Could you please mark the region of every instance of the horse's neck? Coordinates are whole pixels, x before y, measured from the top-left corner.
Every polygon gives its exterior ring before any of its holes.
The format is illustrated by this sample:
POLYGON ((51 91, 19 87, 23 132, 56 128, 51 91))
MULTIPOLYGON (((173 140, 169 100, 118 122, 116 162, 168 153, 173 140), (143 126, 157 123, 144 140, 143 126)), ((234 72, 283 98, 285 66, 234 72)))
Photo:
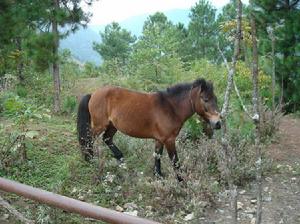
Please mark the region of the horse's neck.
POLYGON ((174 109, 175 110, 178 117, 181 121, 183 123, 194 114, 194 110, 193 110, 191 102, 189 96, 188 92, 185 97, 184 97, 180 100, 172 100, 172 104, 174 109))

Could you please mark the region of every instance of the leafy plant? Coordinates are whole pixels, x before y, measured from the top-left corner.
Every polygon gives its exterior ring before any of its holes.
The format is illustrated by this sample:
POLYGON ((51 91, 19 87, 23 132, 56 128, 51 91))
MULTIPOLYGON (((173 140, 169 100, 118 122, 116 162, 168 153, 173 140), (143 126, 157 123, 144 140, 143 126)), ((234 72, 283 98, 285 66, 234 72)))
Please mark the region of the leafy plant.
POLYGON ((23 97, 21 98, 25 98, 27 96, 28 92, 28 91, 25 86, 21 85, 17 85, 16 88, 16 90, 15 90, 18 96, 23 97))
POLYGON ((3 95, 1 98, 1 102, 3 109, 3 114, 9 116, 14 116, 23 112, 24 112, 26 107, 24 101, 18 96, 11 93, 10 93, 3 95))
POLYGON ((63 105, 63 109, 62 111, 66 113, 70 113, 75 112, 75 111, 77 104, 76 98, 73 96, 67 96, 64 98, 63 105))

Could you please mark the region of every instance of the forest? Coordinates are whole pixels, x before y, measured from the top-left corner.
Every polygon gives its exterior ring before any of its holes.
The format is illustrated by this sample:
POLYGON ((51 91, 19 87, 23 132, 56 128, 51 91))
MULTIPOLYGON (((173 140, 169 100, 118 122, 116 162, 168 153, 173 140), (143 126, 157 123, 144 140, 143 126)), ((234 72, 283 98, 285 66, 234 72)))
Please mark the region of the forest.
MULTIPOLYGON (((94 0, 18 0, 2 0, 0 6, 0 175, 5 178, 127 214, 166 223, 299 223, 300 177, 300 22, 300 0, 251 0, 246 5, 240 0, 232 0, 219 11, 207 0, 200 0, 190 8, 188 25, 172 22, 162 11, 149 15, 144 23, 141 35, 137 37, 116 22, 107 25, 104 30, 99 32, 99 41, 93 42, 93 49, 99 56, 100 66, 90 62, 83 63, 74 58, 69 50, 59 48, 61 41, 69 35, 88 25, 92 15, 84 10, 83 4, 92 5, 94 0), (153 174, 155 145, 153 139, 137 139, 117 132, 114 140, 124 155, 125 164, 119 164, 101 137, 95 139, 93 159, 88 162, 83 159, 78 142, 76 122, 78 107, 82 97, 106 85, 113 85, 148 93, 162 91, 179 83, 191 83, 200 77, 212 82, 222 120, 222 130, 214 130, 195 114, 185 122, 176 140, 177 153, 181 164, 184 183, 178 182, 166 150, 162 153, 161 162, 164 178, 158 178, 153 174)), ((0 223, 103 223, 93 219, 70 213, 11 194, 0 190, 0 223)))

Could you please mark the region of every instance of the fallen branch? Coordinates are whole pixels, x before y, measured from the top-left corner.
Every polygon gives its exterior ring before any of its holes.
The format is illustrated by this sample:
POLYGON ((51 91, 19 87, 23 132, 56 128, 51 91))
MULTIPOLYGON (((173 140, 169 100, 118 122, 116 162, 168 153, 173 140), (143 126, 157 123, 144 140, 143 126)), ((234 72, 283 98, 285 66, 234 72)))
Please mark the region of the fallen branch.
POLYGON ((23 223, 30 224, 34 224, 34 221, 30 220, 25 217, 19 212, 11 205, 0 196, 0 206, 3 206, 5 208, 12 214, 20 221, 23 223))

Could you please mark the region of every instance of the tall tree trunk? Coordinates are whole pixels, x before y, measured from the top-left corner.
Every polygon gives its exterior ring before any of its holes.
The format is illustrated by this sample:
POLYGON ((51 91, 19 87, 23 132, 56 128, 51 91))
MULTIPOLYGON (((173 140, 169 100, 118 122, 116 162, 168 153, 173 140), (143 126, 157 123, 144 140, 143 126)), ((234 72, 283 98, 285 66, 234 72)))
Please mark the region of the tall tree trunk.
MULTIPOLYGON (((52 71, 54 83, 54 112, 56 113, 60 111, 60 93, 61 89, 60 82, 60 77, 58 59, 58 55, 59 39, 58 24, 55 17, 52 21, 52 25, 53 41, 53 56, 54 58, 52 66, 52 71)), ((59 9, 59 0, 53 0, 55 11, 59 9)))
POLYGON ((16 41, 16 45, 18 50, 20 54, 18 59, 17 70, 17 75, 19 80, 22 85, 24 84, 25 79, 23 71, 24 71, 24 66, 22 58, 22 42, 20 37, 17 37, 16 41))
POLYGON ((231 91, 233 86, 233 77, 236 71, 236 63, 240 54, 240 50, 241 34, 242 33, 241 28, 242 8, 242 4, 240 0, 236 0, 237 2, 237 19, 236 17, 237 23, 237 28, 235 40, 234 49, 234 54, 232 60, 232 65, 228 75, 227 81, 227 85, 225 93, 223 107, 221 113, 224 118, 227 116, 230 98, 231 91))
POLYGON ((272 117, 273 127, 275 127, 275 123, 274 119, 275 113, 275 84, 276 78, 275 74, 276 70, 275 65, 275 38, 273 30, 273 27, 270 32, 270 36, 272 44, 272 89, 271 87, 272 95, 272 117))
POLYGON ((257 192, 257 205, 256 220, 256 224, 261 224, 262 212, 262 160, 260 142, 260 124, 259 101, 258 78, 258 57, 256 29, 256 25, 254 16, 251 12, 251 30, 252 36, 253 58, 253 65, 252 69, 253 83, 253 110, 254 112, 253 121, 255 125, 255 137, 256 159, 256 170, 257 192))
POLYGON ((223 153, 222 157, 224 165, 222 171, 228 183, 230 189, 231 199, 231 213, 232 219, 231 223, 236 224, 237 222, 237 188, 234 183, 233 174, 232 176, 232 171, 236 162, 236 160, 232 149, 229 143, 228 137, 227 128, 226 118, 228 113, 230 97, 233 87, 233 78, 236 71, 236 63, 240 54, 241 32, 242 5, 241 0, 237 0, 237 15, 236 19, 237 21, 236 34, 234 48, 234 54, 232 60, 232 64, 230 69, 228 73, 227 82, 226 93, 225 91, 224 101, 221 113, 222 118, 223 122, 222 127, 222 143, 223 153))

